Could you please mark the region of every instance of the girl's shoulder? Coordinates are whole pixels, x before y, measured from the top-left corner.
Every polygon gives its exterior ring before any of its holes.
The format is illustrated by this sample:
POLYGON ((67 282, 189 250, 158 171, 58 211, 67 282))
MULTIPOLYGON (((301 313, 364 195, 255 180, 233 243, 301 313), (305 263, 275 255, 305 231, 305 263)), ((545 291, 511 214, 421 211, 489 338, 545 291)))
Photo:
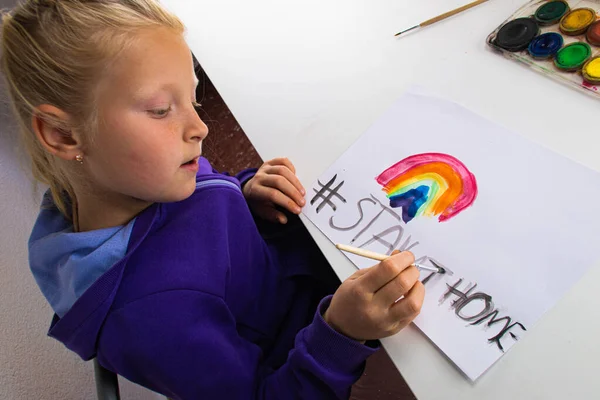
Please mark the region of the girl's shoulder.
POLYGON ((138 216, 131 236, 129 253, 121 287, 117 300, 122 296, 125 301, 159 291, 185 289, 201 291, 223 297, 231 266, 237 264, 236 259, 253 260, 258 263, 265 257, 265 244, 241 191, 239 181, 234 177, 202 170, 197 175, 196 191, 188 198, 179 202, 154 204, 138 216))

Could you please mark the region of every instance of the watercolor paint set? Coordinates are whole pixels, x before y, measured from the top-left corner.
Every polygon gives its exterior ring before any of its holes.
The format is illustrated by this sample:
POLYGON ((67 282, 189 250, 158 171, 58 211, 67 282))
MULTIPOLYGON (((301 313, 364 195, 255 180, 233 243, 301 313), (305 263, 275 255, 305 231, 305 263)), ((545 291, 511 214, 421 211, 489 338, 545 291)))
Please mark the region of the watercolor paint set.
POLYGON ((532 0, 518 10, 487 37, 487 44, 508 58, 525 64, 550 78, 581 90, 596 97, 600 97, 600 20, 597 15, 600 10, 600 0, 582 0, 578 1, 554 0, 532 0))

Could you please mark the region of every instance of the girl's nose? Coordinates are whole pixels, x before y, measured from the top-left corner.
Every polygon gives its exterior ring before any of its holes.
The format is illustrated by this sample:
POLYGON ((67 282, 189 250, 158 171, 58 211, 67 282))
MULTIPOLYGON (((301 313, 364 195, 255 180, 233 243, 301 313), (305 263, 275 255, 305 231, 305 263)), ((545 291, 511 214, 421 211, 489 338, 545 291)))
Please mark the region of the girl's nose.
POLYGON ((197 141, 199 142, 205 138, 208 134, 209 130, 207 126, 198 115, 194 108, 190 113, 190 119, 188 124, 186 128, 184 140, 189 141, 197 141))

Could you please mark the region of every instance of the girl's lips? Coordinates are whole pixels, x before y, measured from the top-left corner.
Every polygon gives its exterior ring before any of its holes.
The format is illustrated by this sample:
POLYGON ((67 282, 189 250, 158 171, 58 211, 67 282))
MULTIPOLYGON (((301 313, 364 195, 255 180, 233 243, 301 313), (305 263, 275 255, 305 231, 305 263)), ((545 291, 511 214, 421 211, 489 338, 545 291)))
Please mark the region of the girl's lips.
POLYGON ((197 157, 192 160, 188 162, 181 165, 182 166, 179 167, 192 172, 197 172, 199 168, 198 162, 199 158, 200 157, 197 157))

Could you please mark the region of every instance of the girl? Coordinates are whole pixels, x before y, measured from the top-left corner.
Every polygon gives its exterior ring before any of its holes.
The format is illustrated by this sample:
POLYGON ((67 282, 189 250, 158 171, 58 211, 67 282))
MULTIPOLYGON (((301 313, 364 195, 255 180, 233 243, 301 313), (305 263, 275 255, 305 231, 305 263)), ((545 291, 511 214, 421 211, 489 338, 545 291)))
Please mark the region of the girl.
POLYGON ((86 360, 96 357, 101 365, 130 380, 175 399, 308 399, 347 398, 369 355, 377 349, 374 340, 397 333, 418 314, 425 293, 410 253, 399 253, 369 269, 359 271, 336 289, 326 282, 328 267, 293 214, 301 213, 305 192, 287 159, 267 161, 258 171, 245 171, 234 177, 216 173, 201 156, 201 145, 208 132, 195 110, 195 79, 191 52, 184 42, 182 23, 152 0, 26 0, 2 19, 2 64, 22 136, 31 159, 34 176, 49 187, 30 239, 30 266, 40 288, 55 312, 49 334, 86 360))

